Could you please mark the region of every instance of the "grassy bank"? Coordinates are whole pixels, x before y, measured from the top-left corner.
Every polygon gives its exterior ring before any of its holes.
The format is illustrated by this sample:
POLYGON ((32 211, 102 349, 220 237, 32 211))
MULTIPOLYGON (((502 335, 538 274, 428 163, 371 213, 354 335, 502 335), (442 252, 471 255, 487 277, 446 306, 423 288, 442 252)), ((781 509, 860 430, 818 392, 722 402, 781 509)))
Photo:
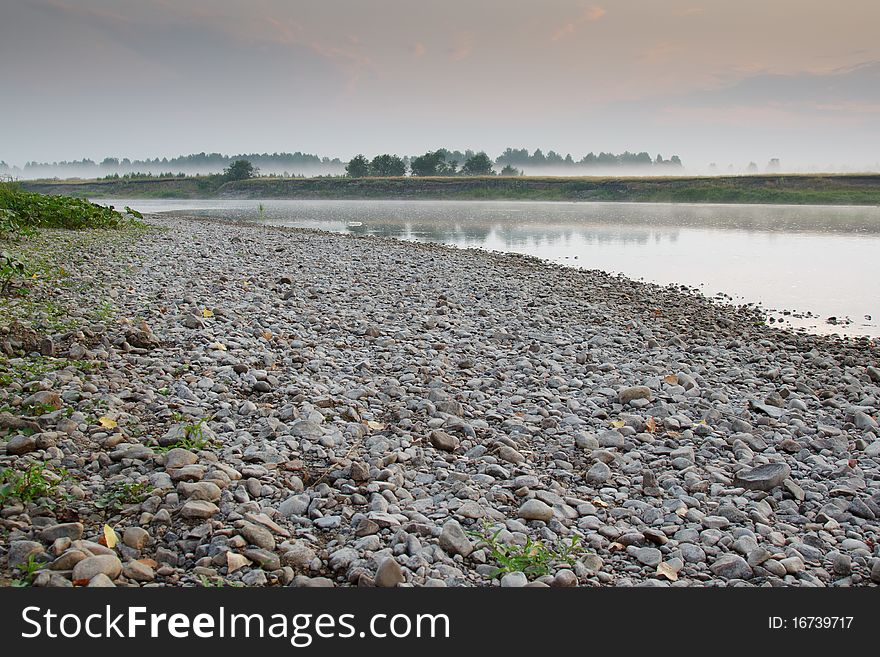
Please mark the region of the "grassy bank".
POLYGON ((616 178, 521 177, 367 178, 259 178, 217 184, 216 178, 177 178, 117 181, 30 181, 22 183, 25 188, 48 194, 62 194, 79 197, 178 198, 311 199, 421 199, 587 201, 674 202, 880 205, 880 174, 854 175, 761 175, 757 176, 616 178))

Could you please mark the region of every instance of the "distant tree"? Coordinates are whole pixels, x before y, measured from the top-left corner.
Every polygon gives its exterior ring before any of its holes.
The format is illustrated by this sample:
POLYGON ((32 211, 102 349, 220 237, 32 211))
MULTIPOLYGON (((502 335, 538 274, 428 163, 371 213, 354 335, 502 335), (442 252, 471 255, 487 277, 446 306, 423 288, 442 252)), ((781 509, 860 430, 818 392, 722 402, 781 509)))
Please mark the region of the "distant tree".
POLYGON ((248 160, 241 159, 233 162, 223 170, 223 176, 230 181, 251 179, 256 176, 259 170, 248 160))
POLYGON ((747 172, 750 173, 755 173, 758 171, 758 167, 756 163, 752 161, 753 162, 750 162, 747 168, 747 172))
POLYGON ((508 164, 503 167, 500 173, 501 176, 511 177, 520 176, 521 174, 520 170, 508 164))
POLYGON ((358 178, 370 176, 370 166, 368 161, 364 155, 358 154, 347 163, 345 170, 347 175, 352 178, 358 178))
POLYGON ((772 158, 768 163, 766 170, 769 172, 776 172, 780 171, 781 167, 779 158, 772 158))
POLYGON ((683 166, 681 160, 678 155, 674 155, 670 158, 669 163, 672 165, 679 168, 683 166))
POLYGON ((397 177, 404 176, 406 172, 406 166, 403 160, 397 155, 383 154, 375 157, 369 164, 369 175, 381 177, 397 177))
POLYGON ((436 176, 448 173, 448 166, 445 160, 445 154, 442 149, 437 151, 430 151, 421 156, 413 158, 410 163, 410 169, 413 176, 436 176))
POLYGON ((485 152, 481 152, 474 155, 467 160, 462 168, 462 174, 472 176, 483 176, 492 175, 492 161, 485 152))

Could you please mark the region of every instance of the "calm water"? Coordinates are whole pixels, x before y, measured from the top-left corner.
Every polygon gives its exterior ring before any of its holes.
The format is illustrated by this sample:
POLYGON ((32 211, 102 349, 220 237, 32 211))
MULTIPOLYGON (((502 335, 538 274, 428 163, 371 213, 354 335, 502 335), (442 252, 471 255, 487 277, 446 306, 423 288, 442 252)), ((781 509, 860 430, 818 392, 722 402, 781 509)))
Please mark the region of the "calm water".
POLYGON ((663 284, 675 283, 697 288, 708 296, 724 293, 737 303, 757 303, 790 325, 824 333, 880 337, 880 207, 631 204, 624 203, 465 202, 451 201, 202 201, 114 200, 102 202, 122 207, 126 204, 146 212, 185 211, 195 215, 253 220, 273 224, 450 244, 455 246, 522 253, 574 267, 603 270, 663 284), (828 323, 828 317, 837 317, 838 324, 828 323), (785 313, 809 314, 806 318, 785 313))

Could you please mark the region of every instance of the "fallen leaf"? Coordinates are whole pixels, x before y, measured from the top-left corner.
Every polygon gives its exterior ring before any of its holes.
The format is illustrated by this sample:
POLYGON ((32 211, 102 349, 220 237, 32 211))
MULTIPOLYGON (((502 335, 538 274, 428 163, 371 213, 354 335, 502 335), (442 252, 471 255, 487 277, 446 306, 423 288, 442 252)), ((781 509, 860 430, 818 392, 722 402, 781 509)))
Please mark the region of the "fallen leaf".
POLYGON ((668 383, 672 385, 676 385, 678 383, 678 379, 677 375, 673 374, 669 374, 664 377, 664 380, 668 383))
POLYGON ((621 420, 615 420, 611 422, 611 426, 615 428, 621 428, 625 426, 625 421, 621 420))
POLYGON ((679 507, 675 512, 677 516, 683 517, 687 515, 688 511, 687 507, 679 507))
POLYGON ((104 416, 100 417, 98 421, 101 427, 108 429, 115 429, 118 425, 117 421, 108 417, 104 416))
POLYGON ((223 344, 219 342, 214 342, 209 345, 211 349, 222 351, 227 351, 227 347, 223 344))
POLYGON ((272 339, 273 335, 270 331, 265 331, 261 334, 263 338, 268 341, 272 339))
POLYGON ((605 502, 602 500, 598 498, 592 500, 592 504, 603 508, 607 508, 609 505, 605 502))
POLYGON ((111 549, 115 548, 118 542, 118 539, 114 530, 108 524, 104 524, 103 531, 103 535, 105 546, 111 549))
POLYGON ((202 316, 205 318, 209 318, 214 317, 214 312, 209 309, 205 308, 202 312, 202 316))
POLYGON ((385 428, 384 424, 379 422, 370 420, 366 422, 367 426, 371 429, 377 431, 381 430, 385 428))
POLYGON ((622 551, 626 549, 624 545, 618 542, 612 542, 609 546, 609 551, 622 551))
POLYGON ((653 417, 649 417, 645 422, 646 431, 650 433, 654 433, 657 429, 657 425, 656 421, 653 417))
POLYGON ((78 587, 83 587, 88 585, 91 579, 85 578, 82 579, 78 579, 72 580, 72 582, 73 586, 78 587))
POLYGON ((666 562, 662 562, 658 565, 656 575, 665 577, 671 581, 677 581, 678 577, 677 570, 667 563, 666 562))

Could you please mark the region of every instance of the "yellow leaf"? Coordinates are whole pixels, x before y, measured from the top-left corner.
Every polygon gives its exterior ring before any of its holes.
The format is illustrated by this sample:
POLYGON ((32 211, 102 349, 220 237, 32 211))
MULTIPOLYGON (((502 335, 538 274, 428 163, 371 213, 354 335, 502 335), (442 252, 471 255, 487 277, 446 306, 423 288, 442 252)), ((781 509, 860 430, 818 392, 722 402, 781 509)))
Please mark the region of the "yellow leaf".
POLYGON ((107 417, 100 417, 99 422, 100 426, 107 429, 113 429, 117 427, 118 423, 114 419, 107 417))
POLYGON ((615 428, 621 428, 625 426, 625 421, 621 420, 616 420, 611 422, 611 426, 615 428))
POLYGON ((674 568, 665 562, 661 562, 657 568, 656 575, 665 577, 672 582, 677 581, 678 577, 678 574, 675 568, 674 568))
POLYGON ((592 504, 600 507, 607 508, 609 505, 605 502, 602 500, 598 498, 592 500, 592 504))
POLYGON ((376 431, 381 430, 385 428, 385 424, 375 421, 371 420, 366 422, 367 426, 371 429, 376 431))
POLYGON ((118 539, 114 530, 108 525, 104 523, 103 531, 105 542, 107 547, 111 549, 115 548, 118 542, 118 539))
POLYGON ((206 308, 202 310, 202 314, 204 318, 209 318, 214 316, 214 314, 210 309, 206 308))
POLYGON ((215 342, 209 345, 211 349, 223 351, 227 351, 227 347, 223 344, 219 342, 215 342))
POLYGON ((272 339, 273 335, 270 331, 266 331, 262 333, 262 337, 267 341, 272 339))

